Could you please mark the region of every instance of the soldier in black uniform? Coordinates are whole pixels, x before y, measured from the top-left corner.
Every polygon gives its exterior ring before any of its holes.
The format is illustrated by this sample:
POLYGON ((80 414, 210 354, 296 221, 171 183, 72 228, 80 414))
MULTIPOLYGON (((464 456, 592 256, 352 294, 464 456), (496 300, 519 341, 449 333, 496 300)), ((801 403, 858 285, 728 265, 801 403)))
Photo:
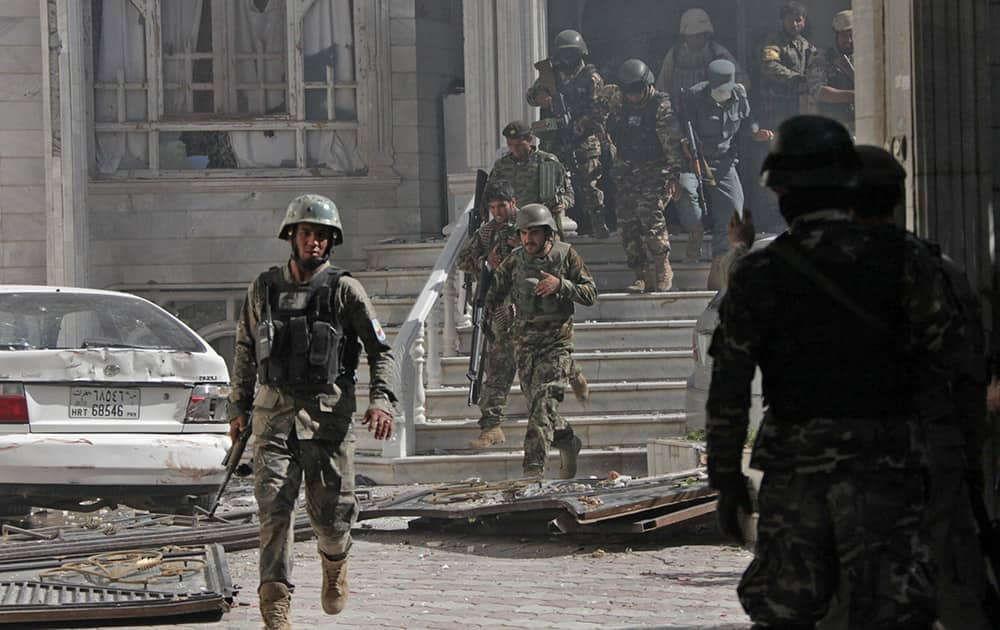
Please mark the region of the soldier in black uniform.
POLYGON ((707 409, 707 442, 709 482, 720 491, 718 514, 723 531, 742 540, 739 509, 750 510, 750 499, 740 462, 747 437, 751 385, 757 365, 762 373, 766 413, 754 443, 750 466, 762 471, 755 557, 738 586, 740 600, 757 628, 812 628, 825 614, 842 578, 846 580, 850 628, 930 628, 935 618, 934 578, 926 529, 927 491, 927 452, 917 390, 930 378, 947 379, 953 350, 964 331, 961 315, 926 245, 893 226, 875 229, 852 222, 848 213, 855 200, 861 163, 846 128, 829 118, 797 115, 781 124, 762 170, 765 183, 775 191, 790 229, 767 247, 741 258, 733 270, 710 349, 714 362, 707 409))
POLYGON ((598 187, 603 168, 601 158, 609 149, 604 123, 607 113, 600 100, 605 82, 595 66, 584 61, 589 52, 583 37, 575 30, 564 30, 557 35, 552 45, 552 57, 535 64, 539 71, 539 77, 527 92, 527 103, 543 108, 551 116, 553 112, 553 99, 558 95, 562 95, 568 120, 546 119, 552 122, 552 128, 539 133, 545 149, 556 155, 571 174, 575 197, 582 211, 581 233, 591 233, 596 237, 605 239, 608 235, 604 213, 604 192, 598 187))

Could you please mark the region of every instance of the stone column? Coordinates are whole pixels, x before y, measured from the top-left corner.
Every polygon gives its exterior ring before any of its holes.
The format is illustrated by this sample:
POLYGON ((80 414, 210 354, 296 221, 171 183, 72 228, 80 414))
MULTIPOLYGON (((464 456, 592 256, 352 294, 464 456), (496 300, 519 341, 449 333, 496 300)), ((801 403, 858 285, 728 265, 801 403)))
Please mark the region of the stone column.
POLYGON ((41 22, 42 34, 45 50, 43 56, 43 104, 47 242, 46 279, 48 284, 75 286, 89 286, 89 235, 87 197, 87 184, 89 176, 89 151, 88 146, 89 96, 85 70, 87 48, 84 42, 84 25, 88 23, 84 10, 85 3, 74 0, 47 0, 41 22))

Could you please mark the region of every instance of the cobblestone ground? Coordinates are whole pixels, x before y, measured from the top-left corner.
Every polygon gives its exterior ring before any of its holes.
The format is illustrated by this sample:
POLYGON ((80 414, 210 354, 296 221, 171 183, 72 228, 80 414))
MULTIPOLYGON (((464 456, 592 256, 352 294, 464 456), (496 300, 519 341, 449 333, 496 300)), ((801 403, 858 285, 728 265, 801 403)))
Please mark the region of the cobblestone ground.
MULTIPOLYGON (((350 565, 350 602, 344 613, 333 618, 324 614, 319 603, 321 576, 314 540, 297 543, 292 619, 295 629, 344 628, 636 628, 749 628, 749 623, 736 598, 735 586, 751 555, 746 551, 725 545, 710 526, 646 538, 564 538, 487 535, 468 529, 447 532, 407 529, 406 519, 378 519, 357 527, 350 565)), ((147 629, 240 629, 261 627, 257 599, 256 551, 229 553, 228 560, 233 581, 242 587, 237 606, 217 622, 141 626, 147 629)))

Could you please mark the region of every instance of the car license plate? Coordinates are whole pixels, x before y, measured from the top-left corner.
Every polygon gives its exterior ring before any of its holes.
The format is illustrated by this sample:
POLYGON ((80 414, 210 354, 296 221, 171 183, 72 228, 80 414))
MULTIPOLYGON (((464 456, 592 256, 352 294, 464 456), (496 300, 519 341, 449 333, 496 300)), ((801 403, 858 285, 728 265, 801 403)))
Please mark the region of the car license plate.
POLYGON ((69 417, 74 418, 115 419, 139 419, 140 395, 139 388, 78 387, 72 387, 70 396, 69 409, 69 417))

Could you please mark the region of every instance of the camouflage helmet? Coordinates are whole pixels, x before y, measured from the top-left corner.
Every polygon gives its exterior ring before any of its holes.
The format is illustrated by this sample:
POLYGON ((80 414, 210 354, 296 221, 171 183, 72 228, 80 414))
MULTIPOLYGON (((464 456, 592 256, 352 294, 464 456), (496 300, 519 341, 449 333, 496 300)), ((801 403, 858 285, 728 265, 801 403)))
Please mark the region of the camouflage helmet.
POLYGON ((798 115, 785 120, 778 127, 769 152, 762 165, 761 172, 763 184, 769 187, 798 188, 857 188, 861 164, 850 134, 842 124, 827 117, 811 115, 798 115))
POLYGON ((618 81, 624 91, 636 91, 653 84, 655 79, 653 74, 645 62, 636 58, 632 58, 625 61, 620 67, 618 73, 618 81))
POLYGON ((333 232, 331 245, 338 245, 343 242, 342 225, 338 210, 334 202, 326 197, 314 194, 304 194, 294 198, 287 207, 286 213, 279 229, 278 237, 284 240, 290 240, 294 231, 294 226, 299 223, 309 223, 330 226, 333 232))
POLYGON ((517 214, 516 223, 518 230, 527 230, 533 227, 548 227, 553 231, 557 231, 557 225, 550 211, 545 205, 536 203, 526 205, 519 209, 517 214))
POLYGON ((553 51, 557 52, 566 49, 574 49, 580 52, 583 56, 590 55, 585 41, 581 34, 574 30, 568 29, 562 31, 557 34, 553 42, 552 47, 553 51))

